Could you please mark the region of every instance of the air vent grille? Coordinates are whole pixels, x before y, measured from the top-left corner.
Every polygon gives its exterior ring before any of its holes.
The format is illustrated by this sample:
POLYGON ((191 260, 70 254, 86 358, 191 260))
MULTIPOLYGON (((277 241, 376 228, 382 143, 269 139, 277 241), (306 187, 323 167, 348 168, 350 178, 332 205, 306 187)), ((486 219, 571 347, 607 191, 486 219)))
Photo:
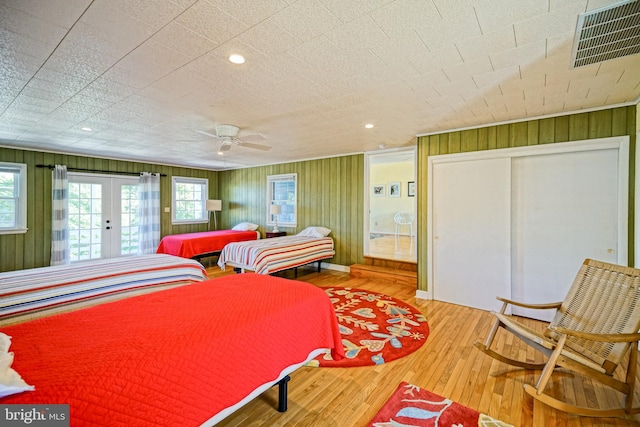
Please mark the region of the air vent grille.
POLYGON ((640 53, 640 0, 633 0, 620 3, 585 13, 579 15, 572 53, 572 67, 579 67, 616 58, 640 53))

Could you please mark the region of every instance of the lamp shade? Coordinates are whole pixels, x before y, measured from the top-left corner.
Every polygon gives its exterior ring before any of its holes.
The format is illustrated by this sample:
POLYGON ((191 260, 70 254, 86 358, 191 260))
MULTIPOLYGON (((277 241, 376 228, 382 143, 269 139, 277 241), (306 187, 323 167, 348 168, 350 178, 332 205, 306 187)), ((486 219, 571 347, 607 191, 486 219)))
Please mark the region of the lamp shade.
POLYGON ((279 205, 270 205, 270 214, 273 215, 279 215, 281 212, 281 206, 279 205))
POLYGON ((222 200, 207 200, 206 203, 206 210, 209 211, 221 211, 222 206, 221 201, 222 200))

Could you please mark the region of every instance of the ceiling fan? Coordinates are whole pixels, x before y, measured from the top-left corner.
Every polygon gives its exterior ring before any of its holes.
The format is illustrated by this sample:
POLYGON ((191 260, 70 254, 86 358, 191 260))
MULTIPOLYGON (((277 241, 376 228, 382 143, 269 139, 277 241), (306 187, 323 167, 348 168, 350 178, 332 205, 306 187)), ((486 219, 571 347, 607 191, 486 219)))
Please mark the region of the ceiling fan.
POLYGON ((267 139, 262 135, 258 134, 238 136, 239 132, 239 128, 235 125, 223 124, 217 124, 213 130, 214 133, 198 130, 195 131, 206 136, 212 137, 221 142, 218 152, 221 154, 230 150, 232 145, 235 144, 242 147, 267 151, 273 147, 267 145, 250 142, 254 141, 267 139))

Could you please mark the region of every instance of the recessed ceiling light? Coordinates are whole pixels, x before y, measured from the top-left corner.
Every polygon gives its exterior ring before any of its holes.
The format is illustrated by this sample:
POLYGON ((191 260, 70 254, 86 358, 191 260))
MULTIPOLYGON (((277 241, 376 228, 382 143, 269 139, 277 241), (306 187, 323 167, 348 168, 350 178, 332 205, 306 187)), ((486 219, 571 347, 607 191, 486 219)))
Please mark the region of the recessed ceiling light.
POLYGON ((218 151, 218 153, 217 154, 221 156, 224 154, 222 151, 218 151))
POLYGON ((229 61, 236 64, 242 64, 245 62, 245 58, 241 55, 237 54, 233 54, 229 57, 229 61))
POLYGON ((88 127, 84 126, 86 127, 82 127, 81 130, 88 132, 91 132, 92 130, 92 128, 88 127))
POLYGON ((366 123, 365 128, 370 129, 374 127, 374 125, 370 123, 368 124, 367 125, 366 123))

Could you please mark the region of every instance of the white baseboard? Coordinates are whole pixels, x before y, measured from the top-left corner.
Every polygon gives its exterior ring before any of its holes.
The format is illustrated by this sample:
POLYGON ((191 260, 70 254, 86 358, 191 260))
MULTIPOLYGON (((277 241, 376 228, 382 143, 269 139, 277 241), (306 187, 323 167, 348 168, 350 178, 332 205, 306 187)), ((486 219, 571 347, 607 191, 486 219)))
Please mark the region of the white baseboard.
POLYGON ((337 271, 350 273, 350 268, 347 266, 336 264, 327 263, 323 262, 321 266, 323 269, 327 269, 337 271))
POLYGON ((421 299, 430 300, 432 299, 431 295, 429 291, 417 290, 416 293, 416 298, 421 299))

